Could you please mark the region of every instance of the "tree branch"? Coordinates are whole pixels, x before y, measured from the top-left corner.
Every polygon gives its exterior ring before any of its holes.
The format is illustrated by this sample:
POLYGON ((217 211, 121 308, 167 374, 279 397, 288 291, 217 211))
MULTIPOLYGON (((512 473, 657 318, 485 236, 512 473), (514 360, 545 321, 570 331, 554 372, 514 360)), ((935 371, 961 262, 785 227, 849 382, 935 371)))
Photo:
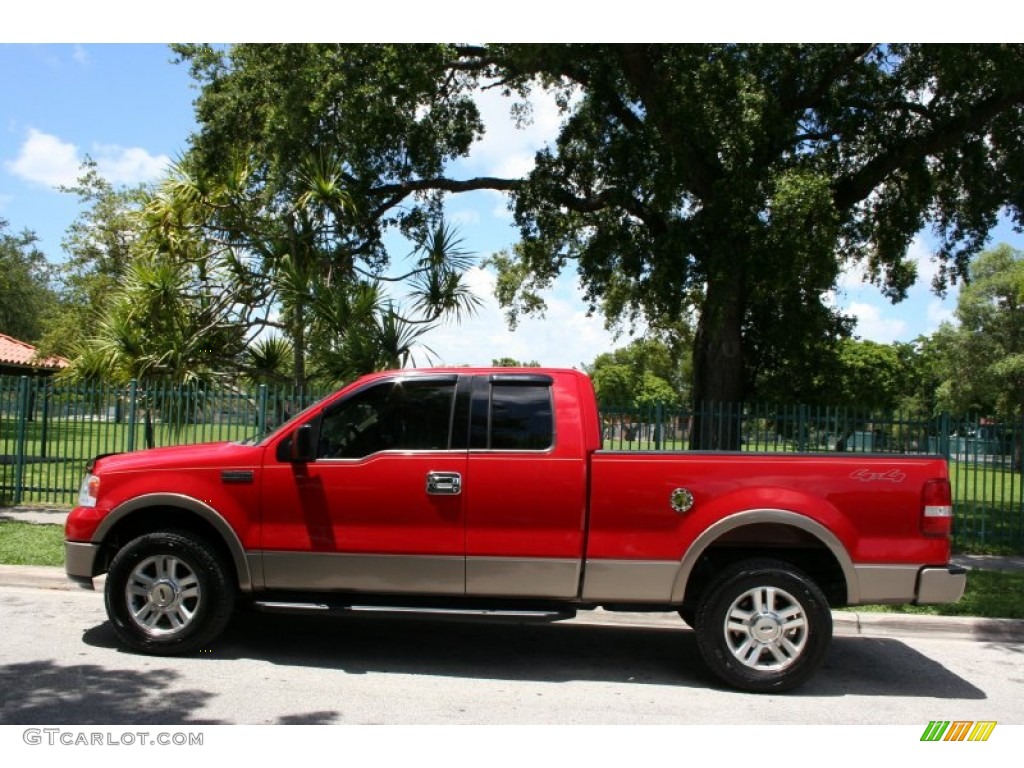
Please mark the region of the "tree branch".
POLYGON ((968 133, 980 131, 995 117, 1010 107, 1024 105, 1024 82, 1018 81, 1005 90, 998 91, 963 110, 958 114, 934 126, 932 130, 895 140, 887 145, 887 149, 855 171, 839 179, 834 185, 833 197, 837 210, 845 211, 867 198, 877 186, 895 171, 925 157, 935 154, 954 145, 968 133))
POLYGON ((443 191, 455 193, 484 190, 512 192, 521 188, 525 182, 521 179, 509 179, 493 177, 481 177, 463 180, 450 179, 445 177, 412 180, 400 183, 380 185, 369 190, 366 196, 374 198, 384 198, 382 202, 368 212, 372 220, 376 220, 387 211, 401 203, 406 197, 417 192, 434 191, 443 191))

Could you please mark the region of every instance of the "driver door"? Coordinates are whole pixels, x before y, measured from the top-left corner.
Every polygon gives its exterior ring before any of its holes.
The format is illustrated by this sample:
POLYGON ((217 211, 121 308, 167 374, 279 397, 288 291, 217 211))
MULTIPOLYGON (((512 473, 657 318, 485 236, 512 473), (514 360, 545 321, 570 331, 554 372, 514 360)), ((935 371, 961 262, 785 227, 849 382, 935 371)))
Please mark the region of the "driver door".
POLYGON ((402 376, 376 381, 327 407, 311 423, 317 441, 316 458, 308 462, 270 461, 264 477, 263 555, 267 589, 328 590, 387 593, 465 594, 465 554, 462 480, 466 473, 467 453, 465 446, 454 448, 451 435, 457 400, 458 375, 402 376))

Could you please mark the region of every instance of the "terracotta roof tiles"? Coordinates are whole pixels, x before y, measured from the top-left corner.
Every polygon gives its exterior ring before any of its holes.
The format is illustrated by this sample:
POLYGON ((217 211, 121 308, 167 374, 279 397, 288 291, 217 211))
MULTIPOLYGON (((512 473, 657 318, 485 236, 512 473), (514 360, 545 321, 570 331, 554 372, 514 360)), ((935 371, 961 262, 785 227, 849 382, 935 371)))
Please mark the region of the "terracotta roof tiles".
POLYGON ((27 368, 48 369, 61 369, 67 367, 70 363, 65 358, 57 356, 37 360, 37 351, 36 347, 7 335, 0 333, 0 365, 10 365, 27 368))

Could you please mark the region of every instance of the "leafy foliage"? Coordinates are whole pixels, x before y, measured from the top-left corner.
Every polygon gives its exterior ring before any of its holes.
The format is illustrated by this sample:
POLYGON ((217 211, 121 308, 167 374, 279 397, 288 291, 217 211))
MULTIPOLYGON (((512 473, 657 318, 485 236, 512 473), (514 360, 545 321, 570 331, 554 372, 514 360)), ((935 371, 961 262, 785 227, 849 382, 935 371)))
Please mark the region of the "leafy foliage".
POLYGON ((627 346, 598 356, 585 370, 592 378, 599 401, 610 405, 640 409, 657 404, 676 406, 681 404, 683 394, 688 386, 680 357, 667 343, 655 338, 636 340, 627 346))
POLYGON ((1004 244, 984 252, 970 267, 970 282, 961 289, 956 315, 960 325, 944 324, 932 339, 947 373, 937 393, 941 406, 959 413, 970 411, 992 414, 1016 415, 1024 412, 1024 254, 1004 244))
POLYGON ((534 360, 527 362, 521 361, 515 358, 507 357, 501 357, 503 358, 492 359, 491 364, 494 367, 510 367, 514 368, 523 367, 542 367, 538 361, 534 360))
POLYGON ((238 326, 232 322, 230 300, 217 292, 217 286, 199 276, 184 263, 153 255, 132 260, 103 314, 96 336, 88 340, 71 370, 71 375, 80 378, 101 378, 118 381, 161 379, 183 384, 212 379, 240 354, 242 338, 238 326))
POLYGON ((461 77, 443 86, 435 78, 452 53, 447 46, 236 45, 226 49, 185 45, 174 47, 203 89, 196 103, 199 128, 179 175, 185 184, 179 197, 200 212, 195 220, 207 238, 223 244, 237 264, 248 260, 249 306, 281 306, 279 318, 263 317, 263 327, 278 327, 294 345, 293 377, 301 386, 310 376, 334 383, 379 367, 407 364, 426 333, 438 322, 463 320, 474 312, 478 302, 462 281, 462 273, 474 262, 455 231, 443 222, 440 190, 421 181, 439 174, 447 161, 464 153, 481 128, 475 104, 460 88, 461 77), (415 244, 409 262, 395 264, 383 241, 386 233, 395 229, 415 244), (384 286, 395 285, 407 295, 407 307, 402 307, 384 286))
POLYGON ((695 398, 738 402, 752 393, 758 371, 795 363, 803 367, 849 332, 850 325, 821 300, 846 265, 859 262, 893 300, 902 298, 916 275, 905 249, 916 233, 930 224, 940 240, 941 283, 962 278, 1003 206, 1021 221, 1023 157, 1024 47, 997 45, 520 45, 487 47, 476 54, 509 87, 524 95, 541 86, 559 91, 566 117, 556 144, 539 152, 536 167, 514 194, 523 241, 499 267, 509 276, 503 301, 522 311, 534 310, 537 292, 573 263, 592 303, 612 319, 680 318, 695 310, 699 317, 693 361, 695 398))
POLYGON ((522 241, 490 262, 499 270, 498 297, 512 314, 542 310, 541 292, 565 269, 576 269, 592 306, 616 325, 690 326, 692 399, 739 402, 779 370, 824 374, 809 395, 820 396, 826 374, 871 369, 890 377, 895 363, 884 350, 846 345, 852 325, 823 300, 843 269, 856 262, 894 301, 903 297, 916 276, 906 245, 929 225, 939 239, 940 287, 969 276, 969 267, 1001 209, 1020 222, 1024 197, 1024 46, 1016 45, 361 45, 174 46, 201 89, 196 104, 199 127, 185 161, 147 205, 147 246, 187 266, 200 283, 218 276, 249 342, 274 329, 293 347, 292 379, 336 375, 368 365, 405 360, 432 323, 465 318, 473 309, 460 277, 469 262, 442 221, 445 195, 479 188, 512 193, 522 241), (465 155, 484 128, 474 97, 482 87, 498 87, 522 100, 515 117, 524 117, 528 94, 542 89, 554 95, 565 117, 556 142, 538 153, 534 169, 522 178, 449 178, 452 161, 465 155), (384 241, 396 231, 415 244, 408 267, 395 263, 384 241), (412 289, 409 307, 401 307, 387 285, 412 289))
POLYGON ((90 335, 138 248, 141 235, 140 213, 148 193, 145 186, 116 188, 99 174, 93 161, 87 160, 75 185, 62 188, 63 193, 76 195, 83 210, 67 230, 62 245, 68 258, 55 269, 59 277, 60 310, 49 321, 40 346, 44 351, 74 358, 90 335))
POLYGON ((0 218, 0 332, 30 343, 37 341, 43 335, 45 319, 56 309, 56 295, 52 285, 52 269, 44 255, 36 246, 38 239, 33 232, 26 230, 16 235, 7 232, 9 224, 6 220, 0 218))

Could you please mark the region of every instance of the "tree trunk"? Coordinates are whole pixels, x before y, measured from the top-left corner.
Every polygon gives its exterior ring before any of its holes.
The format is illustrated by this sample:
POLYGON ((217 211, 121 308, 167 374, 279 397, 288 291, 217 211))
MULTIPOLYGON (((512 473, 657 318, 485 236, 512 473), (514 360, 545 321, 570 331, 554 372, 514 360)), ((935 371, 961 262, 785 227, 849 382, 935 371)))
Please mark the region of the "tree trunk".
POLYGON ((147 406, 144 411, 144 441, 146 448, 151 449, 155 447, 155 433, 152 408, 147 406))
POLYGON ((691 433, 691 448, 697 450, 739 450, 741 446, 741 411, 745 381, 745 365, 742 327, 745 310, 744 281, 741 267, 737 264, 735 271, 710 277, 693 347, 694 391, 694 427, 691 433))

